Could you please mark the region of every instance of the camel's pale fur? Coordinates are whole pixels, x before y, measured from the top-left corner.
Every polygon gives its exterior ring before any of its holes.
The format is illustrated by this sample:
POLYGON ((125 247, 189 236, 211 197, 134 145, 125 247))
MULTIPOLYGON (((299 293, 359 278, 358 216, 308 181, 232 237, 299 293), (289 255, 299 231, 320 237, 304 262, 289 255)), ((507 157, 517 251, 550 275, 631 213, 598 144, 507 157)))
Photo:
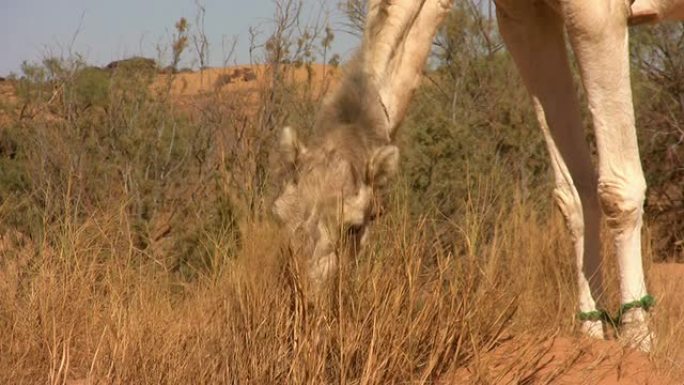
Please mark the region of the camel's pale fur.
POLYGON ((338 249, 340 237, 344 234, 354 250, 359 248, 365 232, 366 225, 374 215, 378 194, 389 176, 396 171, 398 160, 398 149, 389 143, 387 117, 372 79, 361 64, 361 57, 349 64, 340 86, 325 102, 317 119, 310 149, 298 140, 296 133, 290 127, 284 130, 281 142, 285 156, 289 159, 294 169, 295 180, 285 186, 284 191, 275 203, 275 212, 281 218, 298 241, 294 242, 301 252, 312 255, 309 265, 309 274, 314 285, 319 287, 336 270, 339 254, 338 249))
MULTIPOLYGON (((684 18, 684 0, 638 0, 630 7, 629 0, 496 0, 498 22, 504 40, 532 97, 536 113, 550 153, 556 185, 554 196, 565 218, 574 246, 578 271, 579 311, 586 312, 597 310, 596 299, 603 298, 599 230, 602 211, 611 231, 617 257, 623 303, 635 301, 647 295, 641 256, 642 209, 646 187, 638 152, 629 72, 627 24, 684 18), (565 30, 577 59, 596 134, 598 154, 598 175, 594 169, 586 141, 565 46, 565 30)), ((276 203, 276 210, 307 255, 311 255, 310 272, 313 281, 321 285, 336 268, 340 235, 349 234, 357 248, 378 205, 374 204, 385 181, 396 170, 398 151, 392 142, 395 131, 403 119, 424 65, 438 26, 451 6, 451 1, 429 0, 370 0, 362 48, 334 95, 325 102, 317 123, 311 148, 305 148, 290 129, 286 131, 284 143, 290 159, 296 162, 296 177, 276 203)), ((623 316, 622 336, 631 344, 645 350, 651 349, 652 339, 645 310, 636 307, 623 316)), ((602 321, 584 321, 581 328, 592 337, 604 338, 602 321)))

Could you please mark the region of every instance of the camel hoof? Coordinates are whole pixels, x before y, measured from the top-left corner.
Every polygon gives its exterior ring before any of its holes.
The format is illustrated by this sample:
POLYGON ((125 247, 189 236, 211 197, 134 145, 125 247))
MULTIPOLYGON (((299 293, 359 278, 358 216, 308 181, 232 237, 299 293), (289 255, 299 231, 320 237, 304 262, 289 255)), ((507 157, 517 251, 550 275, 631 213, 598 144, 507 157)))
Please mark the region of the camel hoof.
POLYGON ((581 323, 580 329, 583 334, 592 338, 599 339, 605 339, 603 325, 602 321, 590 321, 588 320, 581 323))
POLYGON ((651 351, 655 343, 655 337, 649 327, 649 316, 647 312, 640 308, 636 308, 628 311, 622 316, 620 332, 620 338, 627 346, 647 353, 651 351))

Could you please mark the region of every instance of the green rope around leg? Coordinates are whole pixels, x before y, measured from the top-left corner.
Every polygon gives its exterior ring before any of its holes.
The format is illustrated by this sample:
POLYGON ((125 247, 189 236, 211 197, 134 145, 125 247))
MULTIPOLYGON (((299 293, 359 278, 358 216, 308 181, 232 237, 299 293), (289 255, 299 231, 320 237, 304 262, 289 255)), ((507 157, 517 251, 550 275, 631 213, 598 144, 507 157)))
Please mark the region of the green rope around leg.
POLYGON ((655 298, 648 294, 640 299, 621 305, 618 313, 614 319, 614 324, 619 325, 622 321, 623 315, 628 311, 632 309, 641 308, 647 311, 655 305, 655 298))
POLYGON ((617 315, 613 318, 606 310, 596 310, 585 312, 578 312, 577 317, 580 321, 601 321, 606 322, 616 328, 621 324, 623 316, 629 310, 637 308, 641 308, 647 311, 655 305, 655 298, 651 295, 647 295, 638 300, 637 300, 621 305, 617 315))
POLYGON ((577 317, 580 321, 606 321, 611 319, 611 318, 608 312, 604 310, 592 310, 594 311, 582 312, 578 312, 577 317))

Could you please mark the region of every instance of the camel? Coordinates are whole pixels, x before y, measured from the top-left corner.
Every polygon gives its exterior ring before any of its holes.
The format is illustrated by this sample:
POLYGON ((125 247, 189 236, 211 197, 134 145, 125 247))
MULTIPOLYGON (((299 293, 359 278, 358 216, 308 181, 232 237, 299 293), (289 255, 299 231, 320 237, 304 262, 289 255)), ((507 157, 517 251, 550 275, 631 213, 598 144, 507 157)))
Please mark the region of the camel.
MULTIPOLYGON (((628 25, 684 18, 684 0, 638 0, 633 5, 624 0, 496 0, 497 18, 501 35, 531 96, 537 118, 550 154, 555 183, 554 198, 563 215, 570 234, 576 259, 580 329, 590 337, 605 338, 604 327, 609 320, 621 325, 621 338, 629 345, 647 352, 655 338, 649 328, 649 308, 654 302, 647 290, 642 263, 640 234, 646 185, 638 152, 628 61, 628 25), (621 307, 618 318, 607 317, 594 300, 603 296, 600 251, 600 222, 603 213, 614 245, 619 270, 621 307), (564 30, 575 54, 595 130, 598 154, 598 174, 594 168, 586 141, 566 50, 564 30)), ((359 52, 349 65, 339 87, 323 102, 309 147, 303 144, 292 127, 283 129, 281 146, 291 166, 292 178, 274 204, 274 211, 289 232, 292 244, 310 258, 308 269, 312 285, 320 288, 335 271, 345 256, 363 247, 370 222, 381 209, 386 183, 398 169, 399 153, 394 137, 417 87, 435 35, 441 22, 452 6, 452 0, 369 0, 364 35, 359 52), (348 239, 349 251, 338 250, 341 235, 348 239)))

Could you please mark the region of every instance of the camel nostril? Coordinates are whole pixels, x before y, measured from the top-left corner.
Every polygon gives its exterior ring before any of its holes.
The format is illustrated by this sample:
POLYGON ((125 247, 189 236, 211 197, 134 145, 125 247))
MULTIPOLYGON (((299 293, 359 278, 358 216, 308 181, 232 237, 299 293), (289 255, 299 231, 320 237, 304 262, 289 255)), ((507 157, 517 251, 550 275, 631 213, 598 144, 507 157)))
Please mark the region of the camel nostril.
POLYGON ((369 215, 369 221, 373 221, 383 216, 385 212, 385 211, 381 205, 376 203, 377 204, 373 204, 370 210, 369 215))
POLYGON ((363 229, 364 229, 364 225, 353 225, 349 227, 347 231, 348 233, 348 235, 355 237, 362 233, 363 229))

